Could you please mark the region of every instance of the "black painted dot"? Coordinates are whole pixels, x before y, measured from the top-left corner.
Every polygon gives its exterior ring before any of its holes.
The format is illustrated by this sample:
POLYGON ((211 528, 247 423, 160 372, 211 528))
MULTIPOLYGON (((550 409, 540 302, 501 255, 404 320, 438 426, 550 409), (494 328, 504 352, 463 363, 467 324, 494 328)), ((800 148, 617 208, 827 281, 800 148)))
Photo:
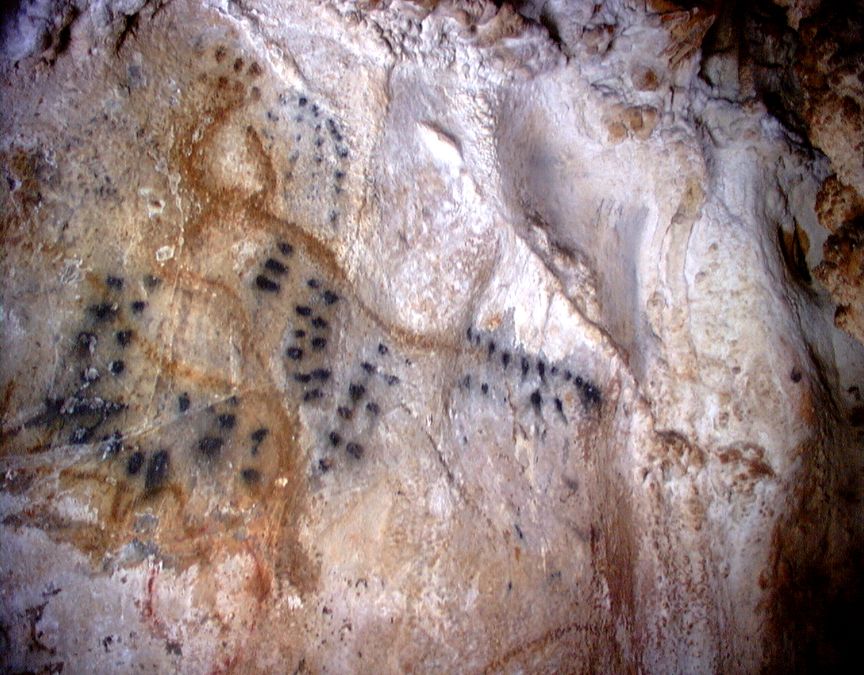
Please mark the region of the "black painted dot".
POLYGON ((580 375, 576 375, 574 381, 574 383, 577 387, 581 387, 583 384, 583 379, 580 375))
POLYGON ((802 374, 797 368, 793 368, 790 374, 790 379, 795 383, 800 382, 802 378, 802 374))
POLYGON ((351 399, 355 402, 362 398, 366 392, 366 388, 361 384, 351 383, 349 387, 349 395, 351 399))
POLYGON ((530 361, 525 357, 521 357, 521 371, 523 377, 527 376, 530 368, 530 361))
POLYGON ((554 398, 554 403, 557 411, 563 414, 563 403, 561 399, 557 397, 554 398))
POLYGON ((558 374, 558 369, 556 366, 552 366, 550 369, 550 375, 554 377, 555 376, 558 374))
POLYGON ((220 414, 217 419, 220 429, 233 429, 236 423, 236 419, 235 415, 231 414, 220 414))
POLYGON ((328 458, 323 458, 319 460, 318 465, 322 473, 326 473, 332 468, 333 464, 332 460, 328 458))
POLYGON ((295 307, 295 312, 299 315, 305 317, 309 317, 312 313, 312 309, 307 306, 299 305, 295 307))
POLYGON ((306 335, 306 331, 302 329, 298 329, 294 331, 294 337, 300 339, 304 338, 306 335))
POLYGON ((295 373, 293 377, 295 381, 305 384, 310 382, 312 378, 311 374, 305 373, 295 373))
POLYGON ((566 370, 564 374, 564 378, 566 382, 571 380, 573 376, 571 371, 567 370, 566 370))
POLYGON ((469 375, 465 375, 462 380, 461 383, 462 386, 467 389, 470 389, 471 385, 471 376, 469 375))
POLYGON ((331 431, 328 437, 330 442, 333 447, 337 447, 341 443, 342 439, 340 434, 336 431, 331 431))
POLYGON ((115 337, 116 341, 119 346, 124 347, 128 346, 131 342, 133 334, 133 330, 123 330, 115 333, 115 337))
POLYGON ((124 280, 122 278, 114 276, 107 276, 106 280, 106 284, 111 288, 118 290, 122 289, 124 284, 124 280))
POLYGON ((338 170, 334 172, 334 178, 335 180, 340 181, 344 179, 345 178, 345 174, 342 170, 338 170))
POLYGON ((284 242, 278 242, 277 246, 281 254, 285 256, 289 256, 293 253, 294 249, 290 243, 284 242))
POLYGON ((325 348, 327 343, 327 339, 322 337, 316 337, 311 340, 311 345, 313 349, 320 350, 325 348))
POLYGON ((299 106, 303 107, 307 105, 308 101, 308 100, 305 96, 301 96, 298 98, 298 102, 299 106))
POLYGON ((326 329, 329 325, 327 321, 321 317, 316 317, 311 320, 311 325, 315 328, 321 330, 326 329))
POLYGON ((323 394, 321 390, 316 388, 306 392, 304 394, 303 400, 306 402, 314 401, 323 398, 323 394))
POLYGON ((323 299, 326 305, 330 305, 334 304, 339 300, 339 296, 329 290, 325 290, 323 294, 323 299))
POLYGON ((366 404, 366 409, 371 415, 376 416, 380 413, 380 407, 375 401, 371 401, 366 404))
POLYGON ((139 314, 143 312, 147 305, 146 301, 140 300, 136 300, 131 303, 131 309, 134 314, 139 314))
POLYGON ((89 313, 95 317, 98 321, 111 321, 115 319, 119 310, 117 303, 101 303, 92 305, 88 309, 89 313))
POLYGON ((303 349, 296 347, 289 347, 286 351, 286 356, 293 360, 298 361, 302 359, 303 355, 303 349))
POLYGON ((265 263, 264 266, 268 271, 277 275, 284 275, 287 271, 287 267, 281 262, 273 258, 268 258, 265 263))
POLYGON ((320 283, 319 279, 311 278, 306 281, 308 287, 313 289, 317 289, 320 287, 320 283))
POLYGON ((545 362, 539 359, 537 365, 537 370, 541 380, 545 380, 546 366, 545 362))
POLYGON ((379 343, 378 348, 378 352, 381 356, 386 355, 389 351, 388 347, 382 343, 379 343))
POLYGON ((488 394, 489 387, 488 383, 483 382, 481 386, 481 390, 484 395, 488 394))
POLYGON ((386 381, 389 386, 393 386, 399 384, 401 379, 397 376, 391 374, 386 377, 386 381))
POLYGON ((180 413, 184 412, 188 410, 190 406, 190 398, 188 394, 184 392, 178 396, 178 406, 180 413))
POLYGON ((254 431, 250 434, 250 438, 254 443, 259 444, 266 438, 269 433, 269 429, 264 427, 260 427, 254 431))
POLYGON ((535 409, 539 412, 541 408, 542 404, 542 396, 539 390, 535 390, 530 396, 530 400, 535 409))
POLYGON ((143 452, 139 451, 135 451, 128 459, 126 469, 128 475, 133 476, 138 474, 143 466, 145 457, 143 452))
POLYGON ((490 357, 493 355, 496 349, 496 345, 495 342, 490 340, 488 344, 487 351, 487 356, 490 357))
POLYGON ((213 436, 207 436, 200 439, 198 443, 198 450, 208 458, 214 458, 219 454, 224 444, 224 438, 213 436))
POLYGON ((601 402, 601 396, 599 388, 590 382, 586 382, 583 391, 583 397, 586 405, 599 405, 601 402))
POLYGON ((346 450, 350 455, 356 459, 361 459, 364 453, 364 447, 358 443, 354 442, 349 442, 346 446, 346 450))
POLYGON ((155 453, 149 460, 145 481, 145 488, 151 491, 160 488, 167 477, 168 473, 170 460, 168 452, 163 449, 155 453))
POLYGON ((125 368, 125 362, 122 360, 114 360, 109 363, 108 368, 113 375, 118 376, 124 372, 125 368))
POLYGON ((503 366, 505 370, 508 368, 510 362, 511 356, 509 352, 503 352, 501 356, 501 361, 503 366))
POLYGON ((312 378, 322 381, 326 381, 331 377, 331 372, 329 369, 320 368, 313 370, 310 374, 312 378))
POLYGON ((280 287, 279 283, 276 282, 266 276, 258 274, 255 279, 255 284, 258 289, 266 292, 270 292, 274 293, 279 291, 280 287))
POLYGON ((257 484, 261 481, 261 476, 260 472, 256 469, 247 467, 241 470, 241 477, 246 484, 252 485, 257 484))
POLYGON ((337 413, 342 419, 349 420, 353 418, 353 411, 351 408, 344 406, 339 406, 337 409, 337 413))
POLYGON ((369 374, 373 374, 377 371, 376 367, 372 364, 365 361, 361 363, 361 368, 369 374))

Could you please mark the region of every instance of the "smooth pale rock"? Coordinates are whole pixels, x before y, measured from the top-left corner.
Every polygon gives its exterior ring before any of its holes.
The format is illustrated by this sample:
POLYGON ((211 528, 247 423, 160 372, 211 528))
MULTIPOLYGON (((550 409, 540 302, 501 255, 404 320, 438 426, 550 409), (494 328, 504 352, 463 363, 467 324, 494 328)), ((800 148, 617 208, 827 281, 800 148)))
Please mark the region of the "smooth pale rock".
MULTIPOLYGON (((861 342, 858 153, 844 138, 858 133, 857 109, 827 105, 805 111, 817 155, 750 97, 764 85, 759 67, 738 61, 735 24, 723 11, 618 1, 497 3, 175 2, 26 3, 5 23, 2 56, 0 364, 0 662, 9 671, 96 672, 137 669, 191 672, 745 672, 841 663, 857 637, 838 617, 860 601, 863 349, 861 342)), ((778 3, 794 32, 821 16, 810 1, 778 3)), ((779 60, 787 56, 783 40, 763 48, 779 60)))

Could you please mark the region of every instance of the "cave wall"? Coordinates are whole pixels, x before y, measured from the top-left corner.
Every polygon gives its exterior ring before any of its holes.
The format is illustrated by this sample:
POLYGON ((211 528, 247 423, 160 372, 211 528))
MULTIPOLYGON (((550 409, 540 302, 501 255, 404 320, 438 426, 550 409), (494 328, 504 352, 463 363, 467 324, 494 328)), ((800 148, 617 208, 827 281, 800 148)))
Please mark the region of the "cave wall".
POLYGON ((860 326, 860 72, 855 23, 826 4, 577 2, 56 2, 22 2, 3 17, 2 214, 0 513, 0 659, 11 672, 96 672, 137 668, 191 672, 325 671, 741 672, 838 666, 854 646, 854 631, 840 616, 860 605, 861 527, 860 386, 864 373, 860 326))

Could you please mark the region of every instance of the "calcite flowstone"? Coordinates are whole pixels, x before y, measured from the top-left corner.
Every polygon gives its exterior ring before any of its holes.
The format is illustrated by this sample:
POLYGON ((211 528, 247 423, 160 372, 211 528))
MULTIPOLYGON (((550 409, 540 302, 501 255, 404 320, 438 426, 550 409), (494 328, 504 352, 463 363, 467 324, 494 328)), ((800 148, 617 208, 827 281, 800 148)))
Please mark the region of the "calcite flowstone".
MULTIPOLYGON (((861 245, 837 214, 860 208, 823 157, 807 149, 758 103, 730 101, 720 81, 700 78, 700 48, 716 14, 666 3, 518 3, 518 9, 490 2, 174 2, 25 3, 6 19, 2 52, 0 367, 0 663, 10 671, 114 672, 135 669, 189 672, 736 672, 840 662, 854 635, 832 620, 859 600, 863 346, 838 328, 822 280, 836 297, 859 282, 843 264, 861 245), (830 238, 818 218, 840 220, 830 238)), ((791 3, 790 16, 807 17, 808 3, 791 3)))

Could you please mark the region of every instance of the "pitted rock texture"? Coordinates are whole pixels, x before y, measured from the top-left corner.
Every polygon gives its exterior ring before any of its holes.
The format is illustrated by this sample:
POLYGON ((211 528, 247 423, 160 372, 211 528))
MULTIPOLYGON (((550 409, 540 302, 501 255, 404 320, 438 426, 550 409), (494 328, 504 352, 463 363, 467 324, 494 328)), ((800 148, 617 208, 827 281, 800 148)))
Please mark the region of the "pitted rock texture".
MULTIPOLYGON (((841 662, 855 635, 834 621, 860 598, 863 347, 837 328, 821 282, 837 297, 855 287, 858 242, 847 222, 860 206, 838 169, 800 144, 759 105, 740 106, 699 77, 702 42, 720 11, 662 3, 491 3, 174 2, 24 3, 4 26, 2 169, 0 528, 0 660, 9 671, 100 672, 137 669, 191 672, 736 672, 841 662)), ((810 5, 796 3, 788 14, 806 22, 810 5)))

